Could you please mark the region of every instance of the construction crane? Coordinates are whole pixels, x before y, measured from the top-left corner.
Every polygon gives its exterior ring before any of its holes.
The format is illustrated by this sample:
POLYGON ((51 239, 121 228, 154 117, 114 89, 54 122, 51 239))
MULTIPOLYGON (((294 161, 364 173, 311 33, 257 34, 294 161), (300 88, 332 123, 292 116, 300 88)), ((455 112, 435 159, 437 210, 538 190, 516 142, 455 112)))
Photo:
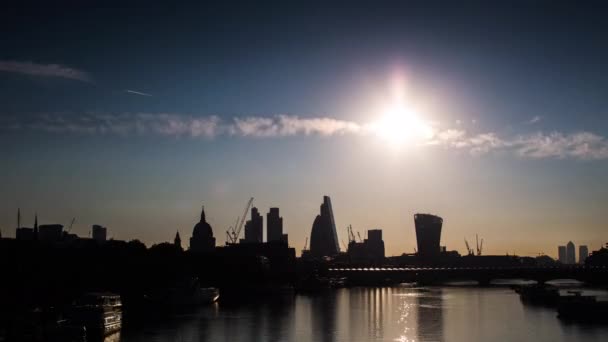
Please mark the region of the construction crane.
POLYGON ((71 230, 75 221, 75 219, 74 217, 71 221, 71 222, 67 230, 65 231, 68 233, 70 233, 71 230))
POLYGON ((467 249, 468 256, 469 255, 474 255, 474 251, 470 248, 470 246, 468 242, 465 237, 464 241, 467 249))
POLYGON ((254 198, 252 196, 247 203, 247 204, 242 215, 237 220, 235 227, 231 227, 227 232, 227 236, 230 243, 234 244, 238 242, 239 236, 246 218, 247 214, 247 213, 253 202, 254 198))
POLYGON ((362 240, 359 230, 357 233, 358 239, 359 237, 359 242, 363 242, 363 238, 362 240))
POLYGON ((302 250, 303 252, 307 250, 308 242, 308 237, 306 237, 305 244, 303 250, 302 250))
POLYGON ((343 247, 345 250, 348 250, 348 244, 347 246, 343 240, 341 240, 343 247))
POLYGON ((477 256, 481 256, 482 252, 483 244, 483 237, 481 240, 481 245, 478 238, 478 236, 476 233, 476 242, 477 256))
POLYGON ((349 225, 347 228, 349 244, 356 241, 355 236, 352 229, 352 225, 349 225))

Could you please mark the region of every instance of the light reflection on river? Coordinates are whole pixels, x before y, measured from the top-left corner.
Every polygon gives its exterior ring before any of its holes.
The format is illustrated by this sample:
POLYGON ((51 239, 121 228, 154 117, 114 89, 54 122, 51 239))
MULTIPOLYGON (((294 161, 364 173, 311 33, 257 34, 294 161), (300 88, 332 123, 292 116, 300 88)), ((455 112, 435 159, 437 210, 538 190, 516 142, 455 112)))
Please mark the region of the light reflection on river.
POLYGON ((591 326, 572 324, 565 324, 558 320, 554 309, 524 306, 514 292, 506 288, 452 287, 401 287, 341 289, 321 294, 295 296, 276 301, 226 306, 218 303, 198 310, 195 314, 178 315, 160 322, 151 322, 142 327, 127 327, 121 335, 121 341, 365 341, 600 341, 608 335, 608 326, 591 326))

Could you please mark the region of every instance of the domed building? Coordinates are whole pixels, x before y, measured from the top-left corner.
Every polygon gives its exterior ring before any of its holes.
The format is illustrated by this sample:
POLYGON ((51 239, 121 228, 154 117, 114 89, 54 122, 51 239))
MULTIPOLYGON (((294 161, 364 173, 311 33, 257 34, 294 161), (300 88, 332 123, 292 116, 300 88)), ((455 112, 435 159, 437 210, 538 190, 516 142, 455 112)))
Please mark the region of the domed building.
POLYGON ((213 236, 213 231, 211 226, 207 223, 205 215, 204 206, 203 207, 201 213, 200 221, 194 226, 193 231, 192 237, 190 239, 190 251, 195 252, 210 252, 214 250, 215 246, 215 239, 213 236))

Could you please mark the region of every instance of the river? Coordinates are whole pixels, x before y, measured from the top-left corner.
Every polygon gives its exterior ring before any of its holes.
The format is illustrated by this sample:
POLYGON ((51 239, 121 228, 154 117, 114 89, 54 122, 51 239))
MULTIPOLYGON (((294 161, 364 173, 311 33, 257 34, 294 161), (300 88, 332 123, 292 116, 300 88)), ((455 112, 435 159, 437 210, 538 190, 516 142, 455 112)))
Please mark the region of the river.
POLYGON ((229 305, 217 303, 189 314, 174 315, 170 318, 135 327, 126 323, 119 340, 128 342, 145 341, 287 341, 513 341, 606 341, 608 334, 608 325, 585 325, 561 322, 557 317, 555 309, 524 305, 514 291, 506 287, 483 287, 461 286, 429 287, 399 286, 379 288, 346 288, 315 295, 298 295, 277 300, 229 305))

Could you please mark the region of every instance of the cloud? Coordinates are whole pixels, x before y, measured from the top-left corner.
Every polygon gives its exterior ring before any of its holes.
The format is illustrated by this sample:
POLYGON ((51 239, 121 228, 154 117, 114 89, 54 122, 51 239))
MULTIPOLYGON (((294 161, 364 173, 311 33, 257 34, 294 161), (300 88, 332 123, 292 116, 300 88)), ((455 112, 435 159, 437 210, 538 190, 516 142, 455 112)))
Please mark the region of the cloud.
POLYGON ((608 142, 604 137, 588 132, 581 132, 570 134, 565 134, 558 132, 554 132, 547 134, 539 133, 526 137, 520 137, 514 144, 517 154, 524 157, 535 158, 557 158, 561 159, 568 158, 573 158, 585 160, 593 160, 608 159, 608 142))
POLYGON ((125 92, 128 93, 143 96, 151 97, 153 95, 146 93, 142 92, 128 89, 125 89, 125 92))
MULTIPOLYGON (((263 139, 296 136, 320 136, 324 137, 349 135, 366 136, 374 134, 372 123, 361 123, 324 117, 309 118, 291 115, 237 117, 230 119, 223 119, 218 116, 205 116, 201 117, 167 113, 88 113, 80 116, 57 114, 45 114, 29 120, 20 119, 16 116, 1 118, 0 123, 0 131, 31 131, 63 134, 133 136, 153 135, 166 137, 211 139, 220 136, 263 139)), ((439 148, 455 151, 465 151, 475 157, 494 152, 507 153, 523 158, 534 159, 551 159, 608 160, 608 140, 603 136, 586 131, 569 133, 557 132, 538 132, 526 135, 504 136, 494 132, 470 133, 458 127, 441 130, 436 130, 432 136, 418 141, 418 145, 423 148, 439 148)))
POLYGON ((542 117, 540 116, 536 116, 532 117, 529 121, 528 119, 527 124, 533 124, 537 123, 542 120, 542 117))
POLYGON ((356 133, 360 131, 362 127, 357 123, 329 118, 301 118, 297 116, 280 115, 273 117, 259 117, 235 118, 232 133, 242 136, 263 137, 279 137, 299 135, 319 135, 323 136, 340 135, 356 133))
POLYGON ((7 129, 19 123, 20 128, 55 133, 67 133, 112 135, 140 135, 149 134, 176 137, 199 137, 212 138, 219 135, 260 138, 283 137, 299 135, 313 135, 326 136, 350 134, 356 133, 361 130, 360 126, 354 122, 338 120, 330 118, 302 118, 297 116, 281 115, 270 117, 255 117, 235 118, 225 121, 216 116, 197 117, 164 113, 155 114, 147 113, 103 114, 92 113, 77 117, 62 115, 42 115, 28 122, 22 122, 8 121, 0 123, 0 129, 7 129))
POLYGON ((608 141, 605 137, 589 132, 578 132, 566 134, 559 132, 546 133, 542 132, 537 132, 530 135, 507 138, 503 138, 492 132, 470 135, 462 130, 447 129, 438 133, 428 144, 454 149, 461 149, 466 150, 473 155, 480 155, 495 151, 505 151, 512 152, 521 157, 535 159, 555 158, 559 159, 602 160, 608 159, 608 141))
POLYGON ((29 75, 45 77, 56 77, 63 78, 85 82, 92 82, 90 76, 86 72, 58 64, 39 64, 31 62, 5 61, 0 60, 0 71, 24 74, 29 75))

